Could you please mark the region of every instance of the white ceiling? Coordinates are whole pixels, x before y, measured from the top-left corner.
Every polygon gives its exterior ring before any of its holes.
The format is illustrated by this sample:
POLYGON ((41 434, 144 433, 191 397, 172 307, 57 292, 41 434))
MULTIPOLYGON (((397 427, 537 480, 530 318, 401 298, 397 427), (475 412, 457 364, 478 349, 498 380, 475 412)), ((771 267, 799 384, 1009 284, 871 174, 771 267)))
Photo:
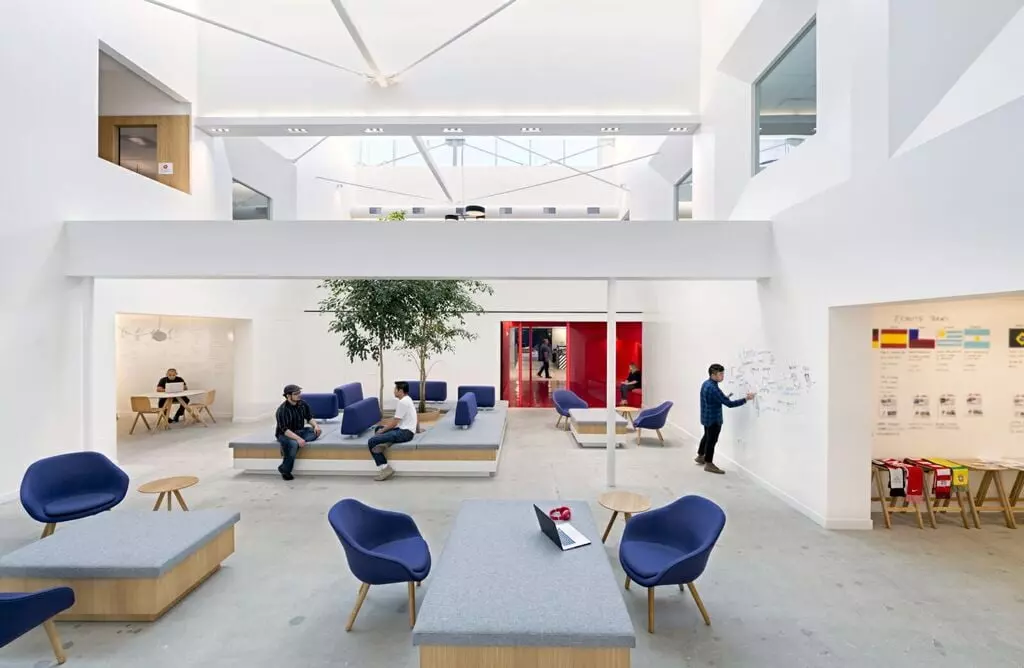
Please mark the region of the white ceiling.
MULTIPOLYGON (((654 114, 668 116, 690 115, 698 110, 699 40, 699 0, 633 0, 515 0, 492 18, 406 72, 385 89, 347 70, 371 71, 330 0, 158 0, 286 48, 279 48, 216 26, 200 24, 200 93, 205 113, 215 117, 291 116, 472 116, 568 114, 585 116, 654 114)), ((397 73, 504 4, 499 0, 339 0, 383 76, 397 73)))

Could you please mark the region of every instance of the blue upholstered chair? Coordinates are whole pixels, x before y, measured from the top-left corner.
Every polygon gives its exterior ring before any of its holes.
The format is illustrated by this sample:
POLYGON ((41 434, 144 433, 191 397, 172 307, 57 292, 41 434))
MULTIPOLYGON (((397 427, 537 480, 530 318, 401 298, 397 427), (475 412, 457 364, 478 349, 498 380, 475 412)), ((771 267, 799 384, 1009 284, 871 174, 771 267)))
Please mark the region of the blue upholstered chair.
POLYGON ((477 416, 478 408, 476 396, 474 392, 468 392, 460 396, 456 405, 454 422, 456 426, 468 428, 472 425, 477 416))
MULTIPOLYGON (((425 383, 425 402, 440 403, 447 401, 447 382, 427 380, 425 383)), ((420 380, 407 380, 409 387, 409 397, 415 401, 420 401, 420 380)))
POLYGON ((303 393, 302 398, 310 407, 314 419, 325 420, 335 419, 339 413, 338 396, 333 392, 330 393, 303 393))
POLYGON ((328 514, 328 520, 342 544, 351 572, 362 582, 357 599, 346 626, 346 631, 350 631, 370 586, 408 582, 410 627, 415 626, 415 583, 420 584, 429 574, 431 563, 429 548, 411 517, 405 514, 373 508, 353 499, 344 499, 333 505, 328 514))
POLYGON ((0 647, 4 647, 19 637, 38 626, 43 625, 49 639, 58 664, 63 664, 66 660, 60 639, 52 618, 61 612, 73 606, 75 602, 75 595, 71 588, 63 586, 27 593, 0 593, 0 647))
POLYGON ((338 399, 339 410, 344 411, 346 407, 364 398, 361 383, 356 382, 342 385, 333 390, 338 399))
POLYGON ((26 511, 33 519, 46 524, 41 537, 44 538, 52 534, 57 523, 80 519, 111 509, 122 501, 127 493, 129 482, 128 475, 102 454, 95 452, 74 452, 46 458, 35 462, 26 470, 21 484, 20 495, 21 502, 26 511))
POLYGON ((572 391, 564 389, 557 389, 552 394, 552 399, 555 409, 559 416, 556 427, 560 427, 564 418, 565 422, 565 428, 568 429, 569 421, 569 411, 572 409, 585 409, 589 407, 587 403, 572 391))
POLYGON ((353 437, 360 436, 380 421, 382 416, 379 402, 377 397, 368 397, 364 399, 348 405, 342 416, 340 431, 342 435, 353 437))
POLYGON ((641 410, 633 419, 633 425, 636 431, 637 437, 637 444, 640 444, 642 429, 655 430, 661 444, 664 445, 664 439, 660 430, 665 426, 669 412, 674 403, 670 401, 666 401, 655 407, 641 410))
POLYGON ((460 399, 467 393, 471 392, 475 394, 477 404, 479 408, 494 408, 496 404, 495 386, 472 385, 462 386, 457 386, 457 398, 460 399))
POLYGON ((626 574, 625 588, 629 589, 631 580, 648 588, 648 631, 654 633, 654 587, 664 585, 678 585, 680 590, 687 585, 707 625, 711 625, 709 617, 693 582, 704 572, 710 554, 724 527, 726 519, 724 511, 717 504, 701 496, 689 495, 663 507, 635 515, 626 523, 619 549, 620 562, 626 574))

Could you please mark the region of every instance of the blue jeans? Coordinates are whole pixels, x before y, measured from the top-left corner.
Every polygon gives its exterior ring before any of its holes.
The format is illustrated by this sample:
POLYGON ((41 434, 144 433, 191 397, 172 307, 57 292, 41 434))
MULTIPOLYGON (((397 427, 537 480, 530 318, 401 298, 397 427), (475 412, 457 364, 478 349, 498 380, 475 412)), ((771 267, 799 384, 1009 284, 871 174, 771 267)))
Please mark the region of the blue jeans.
MULTIPOLYGON (((280 435, 277 440, 281 446, 281 453, 283 460, 282 464, 278 470, 284 474, 291 474, 299 447, 298 442, 285 435, 280 435)), ((305 427, 294 433, 307 442, 312 442, 316 440, 317 435, 313 428, 309 427, 305 427)))
POLYGON ((385 444, 393 444, 409 442, 413 439, 414 435, 410 430, 396 428, 386 431, 379 431, 369 439, 368 446, 375 463, 379 466, 387 465, 387 459, 383 453, 378 453, 373 451, 374 446, 385 444))
POLYGON ((621 383, 619 387, 621 400, 625 401, 628 400, 628 396, 630 391, 636 386, 625 383, 621 383))

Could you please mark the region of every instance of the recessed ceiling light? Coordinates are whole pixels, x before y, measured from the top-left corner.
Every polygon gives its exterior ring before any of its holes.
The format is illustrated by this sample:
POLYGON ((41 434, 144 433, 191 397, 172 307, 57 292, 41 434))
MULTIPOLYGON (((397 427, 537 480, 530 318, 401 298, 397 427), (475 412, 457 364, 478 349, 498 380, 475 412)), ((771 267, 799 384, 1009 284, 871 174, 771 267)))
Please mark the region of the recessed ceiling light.
POLYGON ((364 129, 364 133, 371 134, 376 134, 383 133, 385 129, 378 127, 369 127, 364 129))
POLYGON ((619 127, 602 127, 600 132, 607 133, 614 133, 619 131, 619 127))
POLYGON ((521 130, 522 133, 537 133, 541 132, 541 128, 537 127, 522 127, 521 130))
POLYGON ((299 128, 295 127, 296 128, 287 128, 287 132, 289 133, 298 134, 302 134, 307 133, 307 129, 303 128, 299 128))
POLYGON ((685 126, 678 126, 669 128, 669 132, 676 133, 684 133, 689 131, 689 128, 685 126))
POLYGON ((443 133, 450 133, 459 134, 463 132, 462 128, 458 127, 447 127, 443 129, 443 133))
POLYGON ((230 128, 211 128, 207 131, 213 133, 226 133, 230 132, 230 128))

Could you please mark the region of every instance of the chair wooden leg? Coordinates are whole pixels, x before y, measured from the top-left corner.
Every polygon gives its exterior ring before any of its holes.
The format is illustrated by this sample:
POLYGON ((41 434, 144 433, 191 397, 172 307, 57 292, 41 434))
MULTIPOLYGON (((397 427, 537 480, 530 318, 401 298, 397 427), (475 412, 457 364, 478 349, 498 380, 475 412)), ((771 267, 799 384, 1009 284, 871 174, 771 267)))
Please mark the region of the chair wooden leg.
POLYGON ((202 408, 204 408, 206 412, 209 416, 213 423, 217 423, 211 411, 210 410, 209 406, 205 406, 202 408))
POLYGON ((370 585, 366 583, 362 583, 359 591, 355 605, 350 615, 346 628, 346 632, 351 631, 359 611, 366 597, 370 585))
POLYGON ((422 585, 422 580, 416 583, 417 587, 421 587, 422 585))
POLYGON ((563 419, 563 416, 559 414, 558 418, 556 422, 556 428, 561 428, 561 424, 563 419))
POLYGON ((166 494, 166 499, 167 511, 171 511, 172 509, 172 495, 169 493, 166 494))
POLYGON ((613 511, 613 513, 602 536, 602 543, 605 543, 609 535, 614 522, 618 514, 618 511, 613 511))
POLYGON ((638 447, 641 443, 641 430, 640 428, 636 428, 637 443, 638 447))
POLYGON ((55 530, 55 523, 47 523, 44 527, 40 539, 45 538, 53 534, 55 530))
POLYGON ((654 632, 654 594, 655 590, 654 587, 648 587, 648 630, 652 635, 654 632))
POLYGON ((661 445, 664 445, 665 442, 662 434, 660 430, 661 429, 655 429, 656 433, 659 439, 661 445))
POLYGON ((415 626, 416 618, 416 588, 413 582, 411 580, 408 584, 409 606, 410 629, 415 626))
POLYGON ((630 589, 631 581, 630 577, 627 575, 625 578, 625 589, 628 590, 630 589))
MULTIPOLYGON (((129 431, 129 435, 133 434, 138 422, 141 417, 143 417, 141 413, 137 413, 134 421, 129 431)), ((149 426, 147 421, 146 425, 148 430, 149 426)))
POLYGON ((701 613, 706 625, 710 626, 710 619, 705 607, 695 587, 694 583, 688 583, 687 586, 697 605, 701 613))
POLYGON ((61 641, 54 623, 52 619, 43 622, 44 629, 49 639, 53 651, 58 664, 64 664, 66 660, 61 641))
POLYGON ((188 511, 189 509, 186 504, 179 490, 173 490, 173 493, 183 511, 188 511))
POLYGON ((156 502, 153 507, 153 511, 156 511, 160 509, 166 494, 165 492, 159 492, 156 502))

